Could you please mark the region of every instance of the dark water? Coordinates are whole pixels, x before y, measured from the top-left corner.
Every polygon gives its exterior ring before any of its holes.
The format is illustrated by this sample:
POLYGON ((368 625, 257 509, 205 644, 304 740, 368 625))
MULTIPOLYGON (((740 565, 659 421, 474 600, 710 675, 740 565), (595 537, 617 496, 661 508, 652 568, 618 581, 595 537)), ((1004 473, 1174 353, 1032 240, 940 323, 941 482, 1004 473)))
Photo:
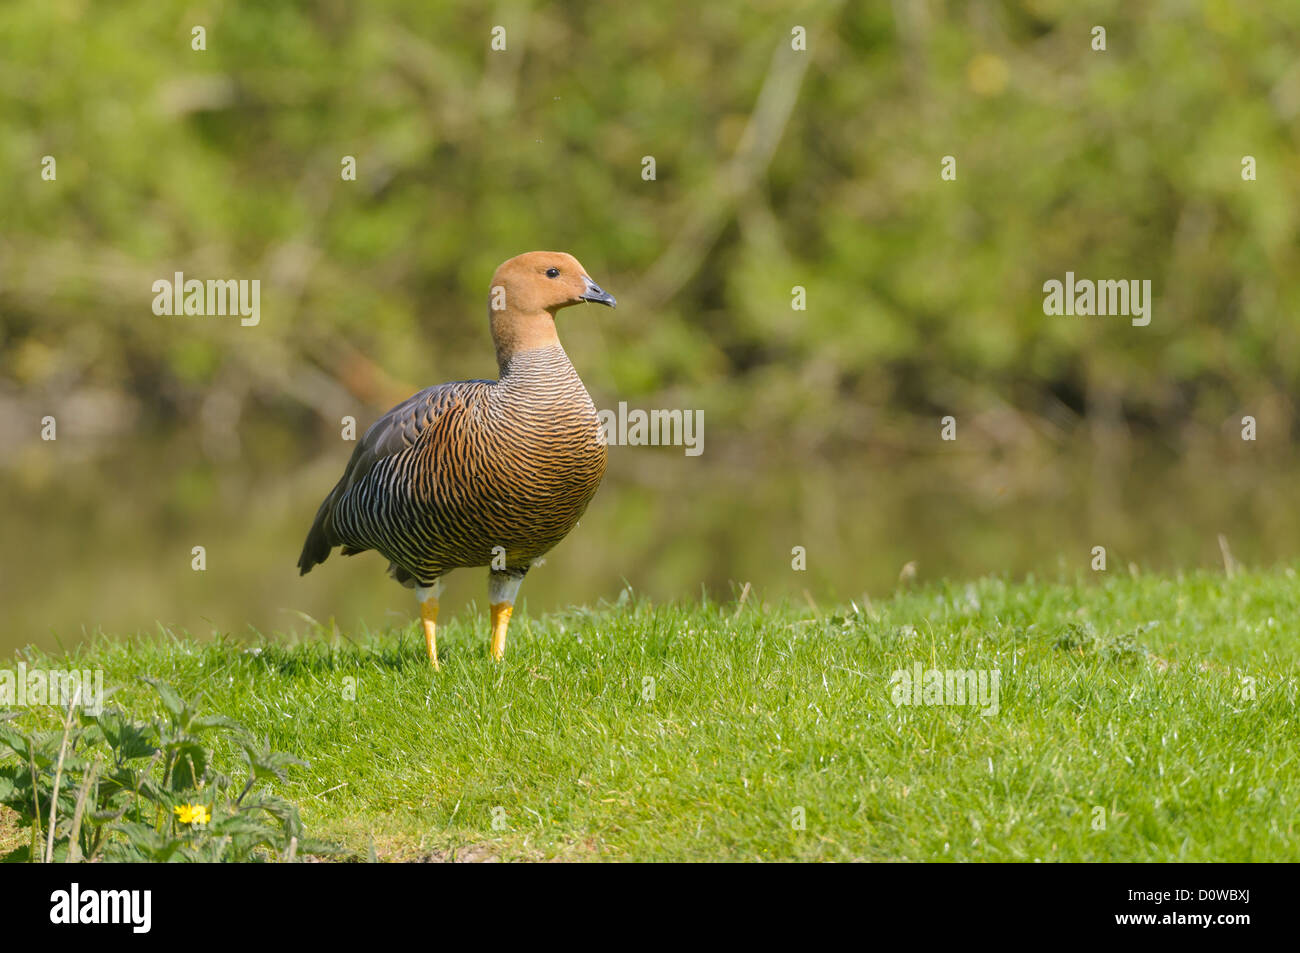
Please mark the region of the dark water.
MULTIPOLYGON (((1109 571, 1163 571, 1224 564, 1219 535, 1241 563, 1263 564, 1292 559, 1300 549, 1300 529, 1291 492, 1294 461, 1258 456, 1226 439, 1191 454, 1154 456, 1133 445, 1101 452, 1095 445, 970 452, 959 445, 924 453, 846 453, 836 459, 782 455, 739 441, 714 441, 699 458, 675 448, 611 447, 610 475, 578 528, 527 580, 520 598, 529 611, 616 598, 625 586, 654 599, 729 599, 747 581, 759 600, 814 598, 818 604, 889 596, 909 562, 918 581, 990 574, 1070 579, 1089 572, 1093 546, 1105 546, 1109 571), (806 570, 791 568, 795 546, 806 549, 806 570)), ((26 644, 71 646, 98 630, 119 634, 169 627, 200 633, 308 632, 314 620, 348 630, 413 621, 412 595, 386 578, 380 556, 333 557, 305 578, 297 576, 295 560, 317 504, 339 473, 348 449, 333 450, 290 468, 273 452, 215 463, 175 450, 78 460, 53 457, 37 447, 3 471, 4 526, 0 549, 0 652, 26 644), (206 548, 206 571, 192 569, 194 546, 206 548)), ((470 602, 485 607, 485 570, 462 570, 450 578, 443 611, 465 613, 470 602)))

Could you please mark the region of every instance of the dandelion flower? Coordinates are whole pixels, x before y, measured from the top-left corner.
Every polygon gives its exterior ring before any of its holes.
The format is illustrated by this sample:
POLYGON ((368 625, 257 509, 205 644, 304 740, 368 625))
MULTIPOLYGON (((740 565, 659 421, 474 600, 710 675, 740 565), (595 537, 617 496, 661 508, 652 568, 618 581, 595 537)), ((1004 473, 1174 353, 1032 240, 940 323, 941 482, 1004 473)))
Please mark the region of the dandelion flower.
POLYGON ((206 825, 210 819, 209 809, 203 805, 188 805, 175 806, 174 811, 181 823, 192 825, 206 825))

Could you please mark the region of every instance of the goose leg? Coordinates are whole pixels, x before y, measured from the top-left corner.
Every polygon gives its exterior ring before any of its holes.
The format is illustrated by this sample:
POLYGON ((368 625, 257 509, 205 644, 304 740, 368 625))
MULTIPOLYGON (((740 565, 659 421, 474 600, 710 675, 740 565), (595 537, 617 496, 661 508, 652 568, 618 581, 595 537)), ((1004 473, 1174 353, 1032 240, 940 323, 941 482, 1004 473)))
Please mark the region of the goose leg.
POLYGON ((489 598, 491 614, 491 637, 490 652, 493 659, 499 662, 504 657, 506 637, 515 599, 524 577, 524 572, 513 570, 498 571, 494 570, 489 573, 489 598))
POLYGON ((416 587, 416 597, 419 602, 421 618, 425 636, 427 654, 433 669, 438 671, 439 667, 436 644, 436 624, 439 606, 438 597, 444 588, 441 579, 435 579, 431 587, 426 588, 422 587, 416 587))

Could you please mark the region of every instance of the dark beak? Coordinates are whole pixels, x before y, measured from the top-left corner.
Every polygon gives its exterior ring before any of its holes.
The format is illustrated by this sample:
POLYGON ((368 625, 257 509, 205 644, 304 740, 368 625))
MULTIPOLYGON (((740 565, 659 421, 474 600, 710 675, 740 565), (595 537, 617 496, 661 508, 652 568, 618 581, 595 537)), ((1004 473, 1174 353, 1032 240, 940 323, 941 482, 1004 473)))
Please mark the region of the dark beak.
POLYGON ((583 279, 586 285, 586 291, 578 297, 582 300, 606 305, 612 308, 616 306, 616 299, 610 294, 602 289, 587 276, 583 274, 583 279))

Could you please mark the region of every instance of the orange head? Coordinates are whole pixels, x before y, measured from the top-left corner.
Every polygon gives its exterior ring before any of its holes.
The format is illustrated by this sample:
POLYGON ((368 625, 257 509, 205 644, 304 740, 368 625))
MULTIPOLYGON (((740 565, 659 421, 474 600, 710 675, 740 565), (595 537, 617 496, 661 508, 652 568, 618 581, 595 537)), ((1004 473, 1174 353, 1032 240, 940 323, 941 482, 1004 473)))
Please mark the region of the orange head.
POLYGON ((489 296, 489 313, 499 364, 503 369, 511 356, 519 351, 558 344, 554 323, 555 313, 565 307, 586 302, 594 302, 614 307, 617 301, 589 277, 581 264, 571 255, 560 252, 535 251, 511 258, 498 267, 492 279, 489 296))
POLYGON ((600 303, 613 307, 616 303, 615 298, 603 290, 589 277, 581 264, 571 255, 560 252, 537 251, 522 254, 508 260, 498 267, 492 279, 492 311, 510 310, 525 314, 545 311, 553 315, 558 309, 588 301, 600 303))

